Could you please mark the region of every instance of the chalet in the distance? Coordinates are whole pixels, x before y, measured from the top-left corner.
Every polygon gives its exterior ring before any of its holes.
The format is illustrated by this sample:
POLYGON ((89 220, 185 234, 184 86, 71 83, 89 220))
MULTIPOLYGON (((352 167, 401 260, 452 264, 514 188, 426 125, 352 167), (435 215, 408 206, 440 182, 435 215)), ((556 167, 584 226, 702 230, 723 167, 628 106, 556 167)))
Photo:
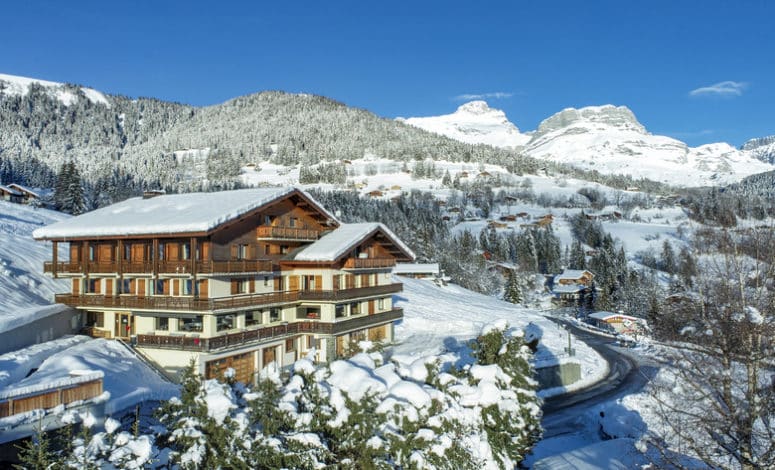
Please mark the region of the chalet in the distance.
POLYGON ((139 353, 172 374, 195 358, 200 371, 209 379, 233 367, 237 381, 252 382, 258 370, 273 362, 286 366, 314 348, 317 361, 329 361, 343 354, 352 340, 393 340, 393 322, 402 318, 402 310, 392 306, 392 294, 402 290, 402 284, 392 282, 391 271, 397 261, 412 261, 415 255, 387 227, 378 223, 342 224, 305 192, 296 188, 264 188, 210 193, 180 194, 131 199, 35 230, 35 239, 52 241, 53 259, 44 266, 45 272, 71 280, 71 292, 56 295, 56 301, 82 310, 83 325, 91 335, 133 341, 139 353))

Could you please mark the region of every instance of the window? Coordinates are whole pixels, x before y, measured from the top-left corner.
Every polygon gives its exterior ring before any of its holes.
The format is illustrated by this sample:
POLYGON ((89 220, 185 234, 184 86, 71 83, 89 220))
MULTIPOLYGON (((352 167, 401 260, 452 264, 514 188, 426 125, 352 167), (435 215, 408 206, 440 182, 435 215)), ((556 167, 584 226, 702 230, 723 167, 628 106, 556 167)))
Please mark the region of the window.
POLYGON ((263 315, 262 311, 251 311, 246 313, 245 320, 245 326, 249 327, 262 324, 263 318, 262 320, 263 315))
POLYGON ((189 242, 186 242, 181 244, 181 259, 186 260, 190 259, 191 257, 191 247, 189 242))
POLYGON ((182 295, 191 295, 193 292, 194 287, 193 282, 190 278, 185 280, 181 280, 182 295))
POLYGON ((289 227, 293 228, 297 227, 298 223, 298 219, 295 217, 290 217, 289 220, 289 227))
POLYGON ((269 285, 269 278, 268 276, 264 276, 263 279, 263 284, 265 287, 269 285))
POLYGON ((280 248, 280 253, 283 254, 287 254, 289 251, 289 246, 287 245, 281 245, 280 248))
POLYGON ((131 260, 131 245, 127 243, 123 245, 124 249, 123 259, 126 260, 131 260))
POLYGON ((90 279, 88 280, 87 289, 87 293, 100 293, 101 281, 101 279, 90 279))
POLYGON ((358 315, 361 313, 360 310, 360 304, 357 302, 355 302, 350 304, 350 311, 351 315, 358 315))
POLYGON ((88 248, 88 257, 89 261, 95 261, 96 253, 95 247, 90 245, 88 248))
POLYGON ((250 282, 246 279, 242 279, 238 281, 238 293, 243 294, 244 294, 248 293, 249 283, 250 282))
POLYGON ((275 218, 274 216, 269 215, 265 215, 264 218, 264 224, 267 225, 271 225, 275 218))
POLYGON ((123 278, 121 284, 120 289, 120 293, 126 294, 131 293, 131 279, 125 278, 123 278))
POLYGON ((280 308, 271 308, 270 311, 270 322, 276 322, 280 320, 280 308))
POLYGON ((180 330, 188 332, 203 332, 203 316, 197 314, 197 316, 185 318, 181 318, 179 321, 180 325, 180 330))
POLYGON ((168 331, 169 329, 169 318, 165 317, 157 317, 155 320, 155 329, 158 330, 168 331))
POLYGON ((158 248, 157 259, 160 260, 164 260, 165 258, 165 245, 164 243, 160 243, 158 244, 158 248))
POLYGON ((247 244, 239 244, 237 250, 237 259, 244 260, 248 259, 249 257, 249 245, 247 244))
POLYGON ((285 343, 285 348, 286 352, 290 352, 295 351, 295 340, 293 339, 287 339, 285 343))
POLYGON ((345 316, 345 306, 343 305, 336 305, 335 308, 335 318, 341 318, 345 316))
POLYGON ((159 279, 158 279, 155 284, 155 294, 158 295, 164 295, 169 293, 165 291, 165 280, 159 279))
POLYGON ((231 314, 227 315, 221 315, 216 317, 217 322, 216 323, 216 330, 219 331, 229 330, 235 328, 235 315, 231 314))
POLYGON ((89 327, 103 327, 104 323, 104 312, 87 311, 86 326, 89 327))
POLYGON ((265 255, 269 255, 271 252, 270 246, 271 245, 267 244, 262 245, 264 246, 263 251, 265 255))
POLYGON ((385 299, 383 298, 379 298, 377 302, 377 306, 380 311, 385 309, 385 299))
POLYGON ((314 290, 316 289, 315 280, 315 276, 313 275, 303 275, 302 277, 301 275, 302 285, 302 290, 314 290))

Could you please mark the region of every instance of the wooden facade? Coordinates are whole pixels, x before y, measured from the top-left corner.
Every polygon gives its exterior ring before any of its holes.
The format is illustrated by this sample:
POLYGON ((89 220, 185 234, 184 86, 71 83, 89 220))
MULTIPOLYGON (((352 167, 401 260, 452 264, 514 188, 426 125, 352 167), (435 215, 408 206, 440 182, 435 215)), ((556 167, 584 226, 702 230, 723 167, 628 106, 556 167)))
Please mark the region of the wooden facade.
POLYGON ((322 361, 336 358, 337 342, 350 341, 353 330, 364 330, 366 337, 392 340, 390 324, 402 317, 402 311, 392 307, 392 294, 401 291, 401 285, 390 281, 390 270, 397 262, 414 258, 388 230, 376 228, 357 241, 349 241, 342 255, 326 261, 296 261, 294 254, 333 232, 341 225, 307 196, 297 190, 203 233, 139 234, 124 236, 49 238, 53 243, 52 260, 44 265, 45 272, 72 280, 70 292, 56 295, 55 301, 95 313, 86 316, 88 334, 131 341, 162 367, 179 367, 174 350, 196 352, 201 373, 212 378, 229 368, 234 369, 236 381, 254 380, 256 369, 274 361, 284 365, 301 353, 315 346, 322 361))

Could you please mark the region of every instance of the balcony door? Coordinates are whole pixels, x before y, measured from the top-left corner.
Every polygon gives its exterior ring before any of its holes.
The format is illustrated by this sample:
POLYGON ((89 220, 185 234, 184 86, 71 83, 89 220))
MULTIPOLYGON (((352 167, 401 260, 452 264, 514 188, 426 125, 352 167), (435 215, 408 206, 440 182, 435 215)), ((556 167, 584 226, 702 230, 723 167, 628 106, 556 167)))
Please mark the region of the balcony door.
POLYGON ((133 315, 129 312, 116 312, 115 314, 114 337, 128 340, 135 332, 135 328, 133 315))

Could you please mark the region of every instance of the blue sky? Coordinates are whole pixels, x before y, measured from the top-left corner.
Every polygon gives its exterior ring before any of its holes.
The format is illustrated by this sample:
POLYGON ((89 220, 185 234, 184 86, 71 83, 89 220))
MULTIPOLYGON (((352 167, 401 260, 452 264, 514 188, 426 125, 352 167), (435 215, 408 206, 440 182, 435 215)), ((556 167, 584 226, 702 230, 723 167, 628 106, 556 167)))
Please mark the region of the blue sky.
POLYGON ((197 2, 147 1, 125 2, 84 1, 72 2, 30 0, 3 4, 3 26, 0 30, 0 72, 84 84, 108 93, 153 97, 199 105, 215 104, 236 96, 269 89, 321 94, 386 117, 449 114, 463 101, 461 95, 485 95, 491 106, 502 109, 522 131, 535 129, 541 120, 564 108, 611 103, 628 106, 652 133, 671 135, 694 145, 721 140, 737 146, 749 138, 775 134, 775 1, 655 1, 369 2, 362 1, 322 2, 197 2))

